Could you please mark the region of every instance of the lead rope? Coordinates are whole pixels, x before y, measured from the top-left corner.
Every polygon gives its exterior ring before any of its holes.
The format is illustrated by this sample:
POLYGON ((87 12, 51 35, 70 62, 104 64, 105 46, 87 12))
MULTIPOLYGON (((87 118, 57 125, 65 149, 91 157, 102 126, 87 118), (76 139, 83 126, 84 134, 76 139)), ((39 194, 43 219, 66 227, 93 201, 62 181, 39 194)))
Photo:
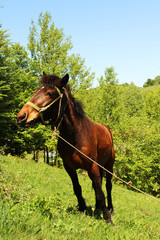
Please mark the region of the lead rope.
POLYGON ((149 197, 151 197, 151 198, 160 202, 160 199, 157 198, 149 194, 148 194, 132 185, 132 182, 131 181, 127 182, 122 179, 116 175, 105 168, 101 165, 85 154, 78 149, 62 137, 57 133, 57 129, 58 130, 55 126, 53 134, 55 138, 56 135, 62 140, 65 142, 74 149, 81 154, 94 163, 110 174, 114 177, 127 185, 131 187, 137 191, 149 197))

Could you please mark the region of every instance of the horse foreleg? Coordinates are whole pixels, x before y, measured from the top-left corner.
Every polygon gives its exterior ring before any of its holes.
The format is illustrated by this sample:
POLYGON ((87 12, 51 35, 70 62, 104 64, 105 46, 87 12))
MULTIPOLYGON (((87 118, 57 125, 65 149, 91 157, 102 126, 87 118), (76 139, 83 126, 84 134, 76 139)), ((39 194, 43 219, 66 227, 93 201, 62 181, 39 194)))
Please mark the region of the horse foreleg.
POLYGON ((103 216, 107 223, 112 223, 111 216, 111 215, 106 206, 105 200, 105 196, 102 190, 101 183, 101 178, 99 169, 97 165, 95 166, 93 165, 92 169, 89 171, 88 172, 90 179, 91 177, 93 187, 95 191, 96 201, 96 208, 101 209, 102 209, 103 213, 103 216))
POLYGON ((72 181, 73 187, 73 189, 78 201, 79 210, 82 211, 86 210, 86 206, 84 198, 82 196, 82 191, 81 187, 79 183, 78 177, 76 171, 76 170, 71 169, 67 166, 65 166, 65 168, 70 177, 72 181))

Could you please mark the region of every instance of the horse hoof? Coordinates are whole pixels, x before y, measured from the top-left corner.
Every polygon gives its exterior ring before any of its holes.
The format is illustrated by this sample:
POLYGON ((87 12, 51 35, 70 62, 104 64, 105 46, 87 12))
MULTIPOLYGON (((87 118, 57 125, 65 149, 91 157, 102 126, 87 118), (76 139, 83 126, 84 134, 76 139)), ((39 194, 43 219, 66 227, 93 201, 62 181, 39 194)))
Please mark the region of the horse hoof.
POLYGON ((80 212, 84 212, 86 210, 86 206, 78 206, 80 212))
POLYGON ((112 224, 110 225, 114 227, 115 226, 111 219, 110 219, 106 220, 107 225, 108 224, 112 224))
POLYGON ((114 212, 113 209, 110 209, 109 211, 112 216, 114 216, 114 212))
POLYGON ((107 208, 111 215, 114 216, 114 213, 113 208, 107 208))
POLYGON ((84 211, 82 212, 81 210, 80 214, 81 216, 85 216, 85 212, 84 211))
POLYGON ((115 225, 111 220, 111 226, 114 227, 115 225))

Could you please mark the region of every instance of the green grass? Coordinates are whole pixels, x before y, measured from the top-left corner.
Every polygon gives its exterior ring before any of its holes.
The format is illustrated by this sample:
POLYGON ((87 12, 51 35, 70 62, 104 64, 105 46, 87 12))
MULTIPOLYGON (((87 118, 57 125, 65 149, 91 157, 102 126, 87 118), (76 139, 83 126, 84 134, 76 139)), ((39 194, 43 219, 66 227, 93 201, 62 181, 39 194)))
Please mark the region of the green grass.
POLYGON ((79 175, 80 182, 82 187, 84 197, 88 207, 86 213, 81 215, 76 208, 77 202, 75 195, 73 193, 71 181, 65 170, 49 166, 43 163, 37 163, 18 158, 10 157, 0 156, 0 239, 28 240, 71 239, 84 239, 119 240, 160 239, 160 206, 159 202, 152 199, 139 193, 134 192, 113 184, 113 200, 115 213, 112 219, 115 225, 114 227, 105 223, 102 217, 102 212, 98 215, 94 216, 94 207, 95 203, 94 192, 91 186, 91 182, 88 176, 79 175))

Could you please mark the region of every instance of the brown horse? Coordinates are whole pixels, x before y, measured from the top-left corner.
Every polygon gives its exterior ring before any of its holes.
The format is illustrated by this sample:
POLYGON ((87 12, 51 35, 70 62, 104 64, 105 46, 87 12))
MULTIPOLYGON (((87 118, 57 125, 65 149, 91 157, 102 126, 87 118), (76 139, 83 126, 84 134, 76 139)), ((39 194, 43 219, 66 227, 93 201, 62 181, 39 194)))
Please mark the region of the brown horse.
MULTIPOLYGON (((66 140, 82 152, 107 169, 111 172, 113 172, 113 165, 115 157, 111 132, 107 126, 92 121, 86 116, 80 103, 73 98, 69 86, 67 85, 69 78, 69 74, 65 75, 62 79, 56 76, 43 74, 41 81, 42 86, 36 90, 32 98, 23 107, 17 116, 17 123, 24 127, 28 127, 38 121, 44 122, 45 121, 49 121, 50 126, 59 128, 60 135, 66 140)), ((105 196, 102 190, 102 183, 103 171, 97 164, 92 162, 87 158, 59 138, 57 147, 65 168, 71 179, 73 184, 74 193, 77 195, 79 210, 83 212, 86 208, 86 204, 82 194, 81 187, 79 183, 76 171, 79 168, 87 170, 89 176, 92 181, 92 184, 95 191, 96 201, 96 209, 102 209, 104 219, 108 222, 112 223, 110 213, 113 209, 111 193, 112 185, 111 181, 112 175, 106 172, 106 186, 107 192, 108 208, 106 207, 105 196)))

